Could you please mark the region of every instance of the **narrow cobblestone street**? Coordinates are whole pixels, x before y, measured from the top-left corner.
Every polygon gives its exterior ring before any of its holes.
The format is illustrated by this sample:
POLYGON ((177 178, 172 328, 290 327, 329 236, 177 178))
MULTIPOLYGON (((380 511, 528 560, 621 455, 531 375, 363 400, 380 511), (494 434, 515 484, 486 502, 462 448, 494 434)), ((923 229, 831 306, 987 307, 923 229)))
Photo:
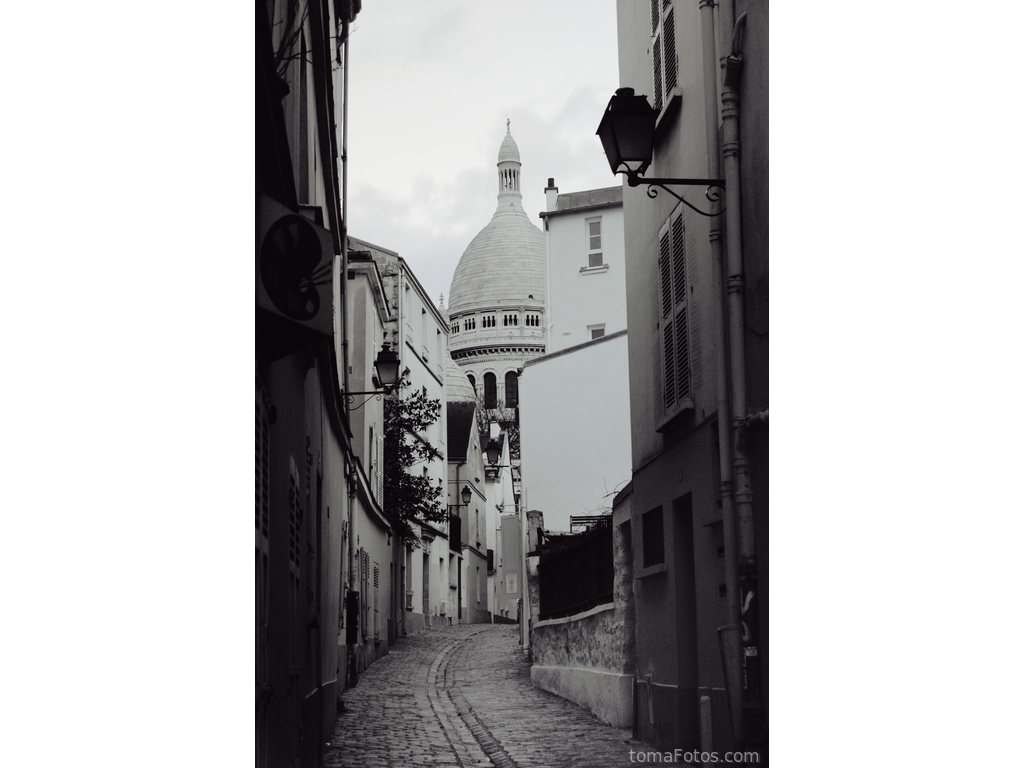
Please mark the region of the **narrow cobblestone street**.
POLYGON ((518 627, 509 625, 465 625, 424 631, 402 639, 362 674, 357 685, 342 695, 346 711, 340 714, 323 763, 330 768, 374 768, 416 766, 498 766, 502 768, 615 768, 631 765, 629 751, 645 747, 630 738, 630 731, 602 724, 587 710, 531 685, 528 663, 518 645, 518 627))

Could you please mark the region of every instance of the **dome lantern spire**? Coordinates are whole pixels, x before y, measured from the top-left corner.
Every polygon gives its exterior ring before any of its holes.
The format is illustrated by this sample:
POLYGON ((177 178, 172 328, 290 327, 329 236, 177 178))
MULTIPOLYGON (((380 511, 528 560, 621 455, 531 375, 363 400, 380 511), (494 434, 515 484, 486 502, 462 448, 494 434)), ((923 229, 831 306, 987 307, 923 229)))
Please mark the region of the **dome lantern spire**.
POLYGON ((518 147, 510 132, 510 119, 506 118, 506 125, 507 131, 499 150, 498 159, 498 171, 499 179, 498 198, 500 203, 506 197, 512 197, 521 199, 520 178, 521 161, 518 147))

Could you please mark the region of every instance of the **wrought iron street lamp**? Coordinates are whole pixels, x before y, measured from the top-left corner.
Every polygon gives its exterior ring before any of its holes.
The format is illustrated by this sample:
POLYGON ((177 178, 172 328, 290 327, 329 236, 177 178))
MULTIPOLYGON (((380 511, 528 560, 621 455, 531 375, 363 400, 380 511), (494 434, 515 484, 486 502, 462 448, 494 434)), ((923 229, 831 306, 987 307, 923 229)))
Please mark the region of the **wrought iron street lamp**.
POLYGON ((708 213, 697 208, 667 186, 706 186, 705 196, 713 203, 718 202, 721 194, 714 189, 724 190, 725 179, 655 178, 643 178, 644 172, 650 167, 653 157, 657 112, 650 106, 645 95, 635 95, 633 88, 619 88, 610 100, 597 130, 613 173, 626 175, 627 183, 633 187, 643 184, 648 185, 647 193, 649 197, 656 198, 658 193, 654 187, 660 187, 699 214, 710 217, 720 215, 725 209, 708 213))
POLYGON ((465 485, 461 493, 461 497, 463 502, 463 506, 468 506, 471 500, 472 496, 472 492, 468 485, 465 485))
MULTIPOLYGON (((397 354, 390 349, 390 343, 385 340, 375 362, 377 373, 377 378, 382 388, 378 390, 359 392, 349 392, 345 394, 350 405, 354 397, 360 395, 376 396, 377 401, 395 385, 399 379, 400 360, 397 354)), ((372 398, 368 398, 353 410, 358 409, 372 398)))

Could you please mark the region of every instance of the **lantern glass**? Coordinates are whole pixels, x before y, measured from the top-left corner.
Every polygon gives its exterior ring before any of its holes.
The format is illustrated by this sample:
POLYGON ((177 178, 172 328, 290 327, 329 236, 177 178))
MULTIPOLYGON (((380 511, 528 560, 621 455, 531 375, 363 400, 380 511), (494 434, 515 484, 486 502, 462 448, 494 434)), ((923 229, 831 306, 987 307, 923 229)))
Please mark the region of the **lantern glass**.
POLYGON ((654 136, 657 114, 648 102, 646 96, 635 96, 632 88, 620 88, 611 99, 599 125, 597 133, 600 138, 613 173, 643 173, 649 166, 653 157, 654 136))
POLYGON ((463 489, 461 493, 462 500, 464 505, 469 505, 472 495, 472 493, 470 489, 467 484, 463 489))
POLYGON ((387 387, 395 385, 398 379, 398 372, 400 365, 400 361, 397 355, 391 350, 389 342, 384 342, 375 362, 379 379, 382 386, 387 387))
POLYGON ((498 464, 500 457, 500 446, 498 441, 492 439, 488 443, 486 450, 488 461, 492 466, 498 464))

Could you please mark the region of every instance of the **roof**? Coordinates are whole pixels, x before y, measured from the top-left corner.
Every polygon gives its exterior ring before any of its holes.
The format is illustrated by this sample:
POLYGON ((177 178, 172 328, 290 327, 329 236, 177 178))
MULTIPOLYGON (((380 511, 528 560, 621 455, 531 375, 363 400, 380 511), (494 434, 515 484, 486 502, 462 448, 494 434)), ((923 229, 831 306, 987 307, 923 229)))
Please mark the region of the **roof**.
POLYGON ((552 211, 544 211, 540 213, 541 218, 595 209, 622 205, 623 195, 621 186, 610 187, 556 195, 556 209, 552 211))
POLYGON ((476 402, 448 402, 447 404, 447 453, 449 459, 465 459, 468 455, 468 450, 473 429, 475 428, 475 414, 476 402))

